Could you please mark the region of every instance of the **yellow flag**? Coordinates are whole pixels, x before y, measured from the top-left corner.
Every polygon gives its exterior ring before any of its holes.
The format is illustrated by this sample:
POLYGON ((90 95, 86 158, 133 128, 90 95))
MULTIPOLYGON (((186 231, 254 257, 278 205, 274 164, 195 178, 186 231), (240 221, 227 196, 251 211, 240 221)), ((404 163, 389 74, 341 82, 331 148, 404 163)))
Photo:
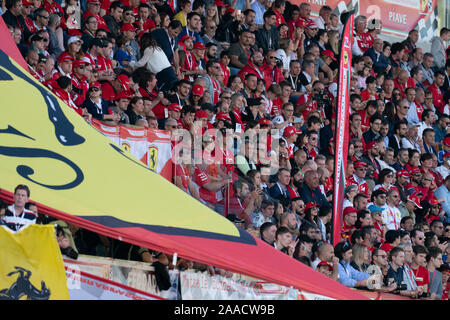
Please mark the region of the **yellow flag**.
POLYGON ((0 227, 0 241, 1 245, 0 256, 0 300, 15 300, 19 299, 40 300, 69 300, 69 295, 65 270, 63 261, 59 247, 56 239, 55 230, 53 225, 31 225, 14 234, 5 227, 0 227))

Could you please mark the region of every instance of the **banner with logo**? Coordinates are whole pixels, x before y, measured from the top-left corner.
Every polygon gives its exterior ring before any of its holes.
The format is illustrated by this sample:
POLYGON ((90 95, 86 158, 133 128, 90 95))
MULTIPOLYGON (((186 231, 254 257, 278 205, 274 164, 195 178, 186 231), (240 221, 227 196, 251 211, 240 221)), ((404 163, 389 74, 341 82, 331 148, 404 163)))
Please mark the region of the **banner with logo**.
MULTIPOLYGON (((307 1, 311 6, 311 18, 315 19, 318 15, 320 8, 324 5, 329 6, 335 14, 339 15, 344 12, 354 9, 357 15, 362 15, 367 17, 368 22, 372 19, 376 19, 381 20, 382 29, 381 30, 382 34, 403 38, 407 36, 408 32, 413 29, 419 30, 421 40, 426 40, 437 34, 437 12, 438 0, 343 0, 329 0, 325 1, 307 1)), ((292 4, 299 5, 306 1, 300 0, 293 0, 292 4)))
POLYGON ((69 290, 70 300, 164 300, 163 298, 141 291, 119 283, 83 272, 78 272, 70 268, 66 268, 67 281, 69 290))
POLYGON ((30 225, 15 233, 5 226, 0 227, 0 300, 17 300, 21 299, 36 300, 65 300, 69 299, 69 295, 63 261, 56 237, 55 233, 55 229, 53 225, 30 225))
POLYGON ((97 120, 93 119, 91 124, 98 130, 113 141, 116 145, 121 147, 143 163, 147 165, 150 169, 158 173, 169 181, 172 181, 173 173, 173 165, 171 160, 172 152, 171 136, 167 131, 154 129, 134 128, 121 125, 112 125, 103 123, 97 120))
POLYGON ((354 14, 352 14, 346 22, 342 38, 341 47, 341 58, 339 72, 338 95, 335 137, 335 161, 333 199, 333 245, 337 244, 340 240, 344 195, 347 160, 349 140, 349 105, 351 69, 353 34, 352 30, 354 25, 354 14))

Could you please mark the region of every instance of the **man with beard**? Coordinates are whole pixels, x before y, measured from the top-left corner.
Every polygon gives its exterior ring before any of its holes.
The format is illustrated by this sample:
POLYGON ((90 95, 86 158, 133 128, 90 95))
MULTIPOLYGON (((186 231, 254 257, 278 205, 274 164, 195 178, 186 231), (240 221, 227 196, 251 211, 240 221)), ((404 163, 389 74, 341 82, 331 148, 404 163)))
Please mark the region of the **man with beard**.
POLYGON ((218 59, 217 55, 218 51, 218 46, 216 43, 210 42, 206 44, 206 49, 204 58, 205 62, 206 62, 212 59, 218 59))
POLYGON ((378 179, 378 175, 381 171, 381 167, 376 158, 377 157, 379 156, 379 146, 378 141, 371 141, 365 145, 365 153, 361 160, 365 162, 368 166, 368 171, 366 175, 367 178, 370 178, 376 180, 378 179))
POLYGON ((402 202, 406 202, 408 193, 407 194, 406 185, 409 183, 410 175, 408 171, 404 169, 401 169, 396 172, 396 181, 394 185, 397 189, 399 193, 400 199, 402 202))
POLYGON ((408 171, 407 162, 408 164, 409 158, 409 153, 408 149, 404 148, 400 148, 397 155, 397 162, 393 164, 393 168, 397 171, 401 170, 405 170, 408 171))
POLYGON ((263 74, 260 68, 263 64, 264 58, 261 52, 257 51, 255 51, 252 55, 248 61, 248 62, 238 73, 239 77, 241 78, 242 82, 244 82, 246 75, 250 73, 257 75, 257 79, 263 79, 263 74))
POLYGON ((394 149, 395 154, 398 155, 398 153, 401 148, 401 142, 402 138, 406 136, 407 130, 407 124, 408 124, 406 120, 403 120, 396 122, 394 126, 394 131, 395 133, 389 137, 389 142, 388 146, 394 149))

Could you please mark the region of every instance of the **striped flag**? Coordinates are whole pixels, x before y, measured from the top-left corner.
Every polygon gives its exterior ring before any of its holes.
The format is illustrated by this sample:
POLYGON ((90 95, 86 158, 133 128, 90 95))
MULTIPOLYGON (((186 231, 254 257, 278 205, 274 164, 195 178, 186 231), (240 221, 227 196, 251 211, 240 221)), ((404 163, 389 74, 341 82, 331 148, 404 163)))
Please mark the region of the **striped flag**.
POLYGON ((354 14, 351 14, 346 22, 342 38, 341 47, 338 90, 338 98, 336 119, 335 142, 335 161, 333 199, 333 231, 332 240, 334 245, 340 241, 344 195, 347 160, 349 140, 349 104, 350 88, 351 68, 354 18, 354 14))

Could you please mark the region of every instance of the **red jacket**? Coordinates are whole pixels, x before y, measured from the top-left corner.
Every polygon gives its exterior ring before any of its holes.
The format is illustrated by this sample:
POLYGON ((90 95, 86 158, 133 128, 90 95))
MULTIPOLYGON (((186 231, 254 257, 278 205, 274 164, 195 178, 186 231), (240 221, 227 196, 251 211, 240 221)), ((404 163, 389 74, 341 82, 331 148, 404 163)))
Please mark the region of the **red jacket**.
POLYGON ((263 73, 261 69, 258 71, 256 68, 256 67, 251 60, 248 60, 248 63, 238 72, 238 76, 240 77, 242 82, 244 82, 245 78, 246 75, 250 73, 250 74, 254 74, 256 75, 258 79, 263 79, 263 73))
POLYGON ((274 67, 267 65, 269 64, 264 63, 260 68, 263 74, 263 79, 265 80, 266 86, 266 90, 274 83, 278 84, 279 83, 285 79, 281 70, 279 67, 274 67))

